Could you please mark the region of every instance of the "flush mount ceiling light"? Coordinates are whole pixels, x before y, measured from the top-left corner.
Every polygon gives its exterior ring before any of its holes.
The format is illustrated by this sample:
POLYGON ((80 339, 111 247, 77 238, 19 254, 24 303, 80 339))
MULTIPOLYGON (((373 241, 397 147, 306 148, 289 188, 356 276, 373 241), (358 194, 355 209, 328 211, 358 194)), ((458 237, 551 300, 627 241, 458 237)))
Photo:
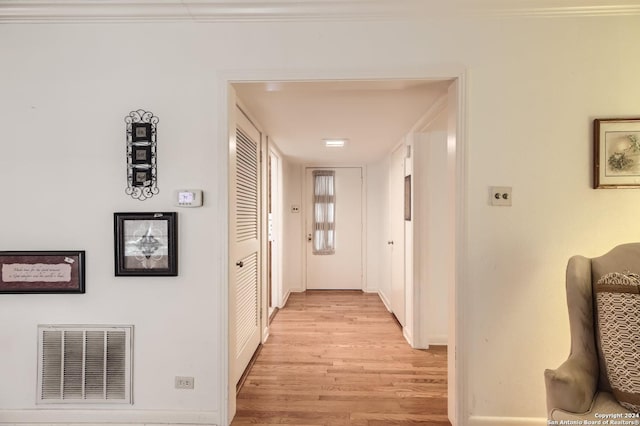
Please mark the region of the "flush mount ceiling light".
POLYGON ((324 141, 325 147, 334 148, 341 148, 345 146, 346 140, 347 139, 324 139, 324 141))

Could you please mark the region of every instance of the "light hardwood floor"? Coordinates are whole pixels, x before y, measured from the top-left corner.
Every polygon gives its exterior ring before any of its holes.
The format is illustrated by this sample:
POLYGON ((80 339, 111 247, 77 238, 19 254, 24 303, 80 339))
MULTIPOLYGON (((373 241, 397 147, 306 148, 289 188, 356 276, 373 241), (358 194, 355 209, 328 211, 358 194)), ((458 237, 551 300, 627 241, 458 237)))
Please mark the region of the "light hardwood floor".
POLYGON ((447 358, 446 347, 437 347, 424 351, 411 349, 403 337, 399 326, 384 306, 377 294, 369 294, 358 291, 309 291, 291 294, 285 308, 279 311, 271 325, 269 339, 263 347, 237 398, 237 412, 232 425, 262 424, 319 425, 410 425, 414 424, 450 426, 447 416, 447 358))

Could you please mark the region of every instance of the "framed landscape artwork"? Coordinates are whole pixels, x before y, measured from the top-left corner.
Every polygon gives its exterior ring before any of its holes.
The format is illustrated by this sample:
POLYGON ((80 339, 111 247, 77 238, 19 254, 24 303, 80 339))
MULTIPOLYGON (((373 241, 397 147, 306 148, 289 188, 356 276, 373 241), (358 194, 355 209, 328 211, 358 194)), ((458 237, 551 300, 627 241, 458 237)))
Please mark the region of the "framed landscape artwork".
POLYGON ((594 119, 594 188, 640 188, 640 118, 635 119, 594 119))

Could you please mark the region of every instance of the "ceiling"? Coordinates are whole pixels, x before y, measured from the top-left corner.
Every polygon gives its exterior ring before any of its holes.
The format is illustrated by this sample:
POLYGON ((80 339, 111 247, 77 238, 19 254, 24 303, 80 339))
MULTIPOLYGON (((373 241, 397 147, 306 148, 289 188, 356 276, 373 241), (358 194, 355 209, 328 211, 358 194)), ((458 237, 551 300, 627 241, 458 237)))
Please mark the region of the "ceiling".
POLYGON ((233 84, 240 102, 250 113, 284 155, 300 163, 351 164, 366 164, 380 160, 399 142, 436 101, 446 94, 451 81, 443 80, 380 80, 372 81, 261 82, 233 84), (329 138, 347 138, 345 148, 325 148, 323 140, 329 138))

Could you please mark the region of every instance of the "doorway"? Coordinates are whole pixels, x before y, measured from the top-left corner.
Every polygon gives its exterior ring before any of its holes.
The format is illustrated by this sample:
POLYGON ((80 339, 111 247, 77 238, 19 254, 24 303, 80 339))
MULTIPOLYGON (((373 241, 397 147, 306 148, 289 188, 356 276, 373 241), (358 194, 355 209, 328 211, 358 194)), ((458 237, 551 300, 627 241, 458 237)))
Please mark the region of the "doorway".
MULTIPOLYGON (((462 99, 459 88, 461 84, 463 75, 460 70, 450 73, 450 78, 456 88, 453 97, 456 101, 453 121, 456 132, 454 132, 452 145, 455 158, 456 176, 462 176, 464 172, 463 151, 464 146, 456 139, 456 135, 463 134, 459 131, 463 124, 462 107, 462 99)), ((462 405, 457 400, 456 395, 462 395, 457 390, 462 388, 462 375, 458 374, 462 364, 462 356, 455 356, 458 351, 460 339, 460 333, 452 333, 449 344, 450 352, 455 355, 450 361, 449 368, 457 373, 449 391, 451 408, 450 415, 453 425, 462 409, 462 405)), ((456 197, 456 203, 455 208, 456 220, 455 251, 456 265, 458 269, 463 251, 461 247, 463 242, 462 233, 464 226, 464 219, 461 213, 464 209, 464 193, 460 180, 455 189, 456 197)), ((452 304, 453 317, 459 318, 461 315, 456 314, 457 308, 460 304, 461 294, 456 291, 461 274, 456 274, 456 280, 451 287, 451 292, 453 293, 452 304)), ((261 81, 260 77, 253 76, 245 77, 244 81, 261 81)), ((288 205, 283 209, 286 213, 289 208, 293 211, 297 206, 288 205)), ((422 78, 430 73, 424 70, 418 77, 422 78)), ((229 395, 230 407, 234 395, 229 395)), ((229 421, 232 417, 231 410, 227 415, 229 421)), ((224 79, 225 84, 229 83, 231 79, 224 79)), ((456 330, 455 322, 451 329, 456 330)), ((354 76, 355 79, 363 77, 354 76)), ((298 73, 295 78, 300 78, 298 73)), ((225 319, 225 325, 229 320, 225 319)), ((344 80, 344 76, 339 77, 344 80)))
POLYGON ((268 151, 267 190, 267 274, 268 316, 270 320, 277 310, 282 307, 282 208, 283 204, 282 195, 282 180, 281 157, 274 147, 267 143, 268 151))
POLYGON ((362 202, 363 184, 362 167, 335 167, 333 168, 307 168, 305 175, 305 196, 306 263, 306 290, 362 290, 363 250, 363 210, 362 202))
POLYGON ((405 232, 404 199, 405 157, 406 146, 401 145, 392 152, 389 168, 388 187, 389 211, 389 237, 387 244, 390 261, 390 279, 391 289, 389 301, 392 312, 401 326, 406 327, 405 262, 405 232))

